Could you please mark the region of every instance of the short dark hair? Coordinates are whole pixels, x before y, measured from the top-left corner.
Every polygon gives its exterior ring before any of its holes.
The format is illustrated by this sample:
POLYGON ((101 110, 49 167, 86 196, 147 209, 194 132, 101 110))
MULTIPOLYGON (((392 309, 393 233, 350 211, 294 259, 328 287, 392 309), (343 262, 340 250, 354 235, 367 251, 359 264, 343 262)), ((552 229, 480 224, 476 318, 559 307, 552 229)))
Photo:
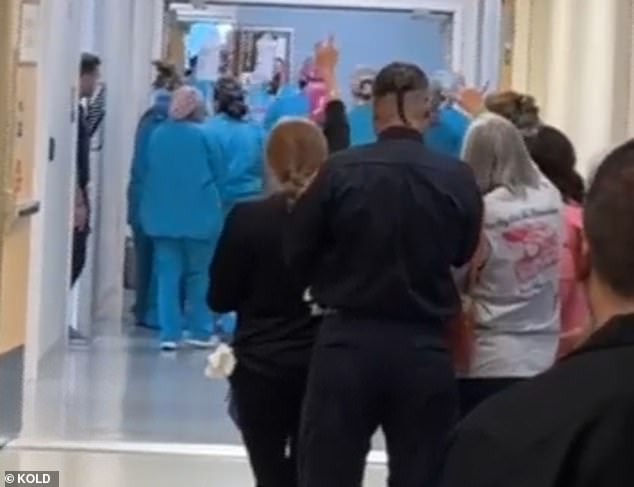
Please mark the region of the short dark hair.
POLYGON ((81 55, 80 68, 80 75, 87 75, 95 73, 101 65, 101 59, 97 56, 93 54, 89 53, 84 53, 81 55))
POLYGON ((566 201, 580 203, 584 200, 585 185, 583 179, 575 170, 576 162, 576 153, 573 145, 569 138, 561 131, 551 126, 545 125, 538 128, 537 134, 524 138, 532 158, 544 174, 559 190, 566 201))
POLYGON ((429 81, 427 76, 421 68, 412 63, 395 62, 384 67, 378 74, 374 82, 373 89, 373 98, 378 99, 390 95, 396 95, 398 114, 402 121, 407 123, 404 107, 404 97, 406 93, 413 91, 427 91, 429 88, 429 81))
POLYGON ((593 269, 615 293, 624 298, 634 298, 634 206, 634 139, 614 150, 603 162, 597 171, 585 201, 584 224, 590 248, 590 252, 593 269))

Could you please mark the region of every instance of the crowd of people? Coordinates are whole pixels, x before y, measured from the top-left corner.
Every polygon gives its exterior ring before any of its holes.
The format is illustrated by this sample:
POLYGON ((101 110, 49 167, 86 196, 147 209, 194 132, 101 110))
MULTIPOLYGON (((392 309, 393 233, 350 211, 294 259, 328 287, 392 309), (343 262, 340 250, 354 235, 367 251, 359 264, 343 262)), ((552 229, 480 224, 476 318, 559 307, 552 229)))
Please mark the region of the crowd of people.
POLYGON ((224 77, 213 84, 213 114, 208 114, 200 91, 181 80, 175 69, 159 63, 154 102, 139 124, 129 195, 129 215, 137 250, 137 320, 159 329, 161 350, 175 351, 183 341, 197 348, 217 348, 223 315, 237 313, 237 323, 230 347, 237 363, 227 371, 232 393, 232 415, 243 437, 258 487, 350 487, 362 485, 366 458, 374 435, 380 428, 385 435, 390 487, 625 486, 634 482, 634 385, 626 372, 634 363, 634 144, 630 142, 612 152, 600 166, 588 192, 576 168, 575 148, 562 132, 542 121, 534 98, 511 91, 484 96, 477 90, 434 85, 418 66, 395 62, 378 71, 360 70, 353 83, 354 107, 344 105, 335 75, 338 53, 332 40, 317 46, 309 77, 293 87, 281 73, 275 84, 276 97, 262 124, 250 119, 245 91, 237 80, 224 77), (303 90, 317 78, 324 88, 321 102, 310 102, 303 90))

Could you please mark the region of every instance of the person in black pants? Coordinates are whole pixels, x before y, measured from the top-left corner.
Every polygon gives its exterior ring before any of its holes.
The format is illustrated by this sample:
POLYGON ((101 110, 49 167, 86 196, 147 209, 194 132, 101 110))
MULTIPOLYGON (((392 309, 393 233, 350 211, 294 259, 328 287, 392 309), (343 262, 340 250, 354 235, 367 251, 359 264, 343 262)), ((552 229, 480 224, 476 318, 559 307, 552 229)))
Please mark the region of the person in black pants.
POLYGON ((276 126, 270 135, 267 150, 269 164, 279 183, 280 190, 264 199, 238 203, 228 216, 210 271, 209 307, 217 313, 237 312, 237 325, 233 347, 238 364, 230 379, 233 405, 258 487, 293 487, 297 485, 296 449, 300 415, 311 353, 320 318, 314 315, 304 299, 305 288, 293 278, 284 260, 283 245, 290 209, 309 178, 327 157, 327 143, 319 128, 311 122, 304 120, 289 120, 276 126))
POLYGON ((330 157, 294 207, 286 245, 287 259, 298 279, 306 279, 315 301, 328 315, 320 329, 311 364, 300 437, 300 487, 356 487, 362 484, 366 456, 374 433, 380 427, 386 435, 390 487, 432 487, 440 470, 444 443, 457 418, 458 400, 452 360, 447 348, 449 323, 459 307, 459 299, 450 268, 464 266, 475 252, 479 239, 483 204, 471 170, 460 161, 426 150, 421 135, 429 120, 427 76, 415 65, 396 63, 386 67, 376 77, 373 100, 378 142, 337 153, 330 157))

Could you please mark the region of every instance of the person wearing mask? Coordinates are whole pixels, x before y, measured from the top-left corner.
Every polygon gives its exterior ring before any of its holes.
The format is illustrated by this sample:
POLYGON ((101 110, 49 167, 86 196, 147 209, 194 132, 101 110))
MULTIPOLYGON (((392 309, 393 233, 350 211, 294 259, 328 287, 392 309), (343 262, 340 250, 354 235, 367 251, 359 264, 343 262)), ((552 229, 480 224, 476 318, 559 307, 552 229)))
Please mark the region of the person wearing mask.
POLYGON ((154 130, 149 140, 147 166, 139 207, 139 220, 144 233, 151 238, 154 252, 154 263, 158 286, 158 322, 160 329, 161 350, 174 351, 181 341, 184 327, 190 332, 187 344, 206 349, 210 344, 212 317, 207 307, 208 271, 214 248, 222 226, 223 212, 220 184, 224 179, 224 163, 220 147, 205 133, 202 123, 205 115, 202 97, 195 88, 185 86, 177 89, 173 94, 167 120, 154 130))
POLYGON ((561 223, 563 207, 559 192, 539 171, 530 156, 520 133, 509 121, 495 114, 485 113, 473 121, 465 142, 463 158, 473 170, 485 203, 481 260, 470 264, 477 267, 477 280, 469 292, 475 329, 475 346, 469 369, 461 381, 462 414, 466 415, 487 398, 516 383, 536 375, 551 367, 556 357, 560 327, 559 279, 560 251, 562 246, 561 223))
MULTIPOLYGON (((77 127, 76 173, 71 268, 71 288, 75 285, 84 270, 86 262, 88 239, 90 232, 90 198, 89 194, 90 172, 90 154, 91 140, 103 118, 103 109, 100 116, 96 116, 97 110, 92 110, 93 115, 89 124, 83 102, 91 100, 95 94, 99 83, 100 76, 101 60, 93 54, 83 53, 80 60, 79 97, 77 127)), ((73 328, 69 326, 69 339, 74 340, 85 340, 85 337, 73 328)))
POLYGON ((577 265, 582 235, 582 208, 585 186, 583 179, 575 170, 576 158, 574 147, 568 137, 556 128, 542 123, 539 114, 539 109, 533 97, 509 91, 491 95, 485 100, 488 109, 503 116, 515 124, 522 132, 531 156, 542 172, 559 190, 564 200, 565 206, 564 216, 565 230, 564 251, 562 257, 560 289, 561 303, 561 331, 559 356, 563 356, 571 352, 586 334, 589 321, 588 311, 582 283, 579 282, 577 265))
POLYGON ((167 120, 173 91, 183 84, 174 66, 160 62, 154 62, 157 73, 153 86, 154 91, 152 105, 142 116, 137 126, 133 156, 127 193, 128 207, 127 221, 132 230, 135 254, 136 298, 134 310, 137 325, 152 328, 158 328, 157 322, 156 299, 156 285, 152 270, 153 254, 152 239, 144 233, 140 223, 139 212, 139 205, 144 186, 145 177, 148 169, 148 148, 151 137, 155 129, 167 120))
POLYGON ((483 405, 460 425, 450 444, 441 487, 502 487, 523 485, 534 487, 627 487, 634 484, 634 385, 627 371, 634 369, 634 248, 634 142, 630 141, 612 152, 601 164, 585 199, 583 249, 580 269, 586 286, 595 331, 580 348, 535 379, 505 392, 483 405))
POLYGON ((230 378, 232 395, 239 425, 258 487, 293 487, 297 485, 297 440, 301 407, 305 389, 310 357, 320 318, 311 315, 310 305, 304 301, 304 289, 291 274, 283 255, 283 241, 288 223, 289 213, 303 187, 328 156, 326 141, 317 126, 305 119, 290 119, 281 122, 272 131, 266 149, 269 167, 277 179, 278 190, 266 198, 237 204, 227 218, 210 271, 210 286, 208 301, 210 308, 219 313, 237 312, 237 325, 233 348, 238 364, 230 378))
POLYGON ((300 486, 360 486, 372 436, 380 426, 385 434, 392 487, 427 485, 436 474, 444 442, 456 419, 458 401, 452 361, 447 345, 448 324, 460 304, 450 268, 468 263, 478 244, 483 202, 469 167, 426 150, 421 138, 428 121, 428 78, 415 64, 393 63, 381 70, 375 81, 373 95, 375 129, 379 136, 377 143, 337 153, 326 162, 293 208, 286 246, 287 258, 298 280, 305 281, 312 297, 327 316, 321 327, 313 355, 304 408, 300 441, 300 486))
POLYGON ((374 70, 366 68, 360 68, 354 73, 352 81, 352 94, 355 101, 355 106, 348 112, 348 119, 350 127, 350 142, 352 146, 358 146, 376 142, 376 134, 374 130, 372 104, 372 93, 373 85, 376 75, 374 70))
POLYGON ((457 108, 455 101, 461 89, 462 79, 454 74, 444 75, 438 74, 432 85, 431 96, 431 109, 432 115, 430 125, 423 136, 428 149, 457 158, 460 157, 465 137, 471 120, 469 116, 457 108))

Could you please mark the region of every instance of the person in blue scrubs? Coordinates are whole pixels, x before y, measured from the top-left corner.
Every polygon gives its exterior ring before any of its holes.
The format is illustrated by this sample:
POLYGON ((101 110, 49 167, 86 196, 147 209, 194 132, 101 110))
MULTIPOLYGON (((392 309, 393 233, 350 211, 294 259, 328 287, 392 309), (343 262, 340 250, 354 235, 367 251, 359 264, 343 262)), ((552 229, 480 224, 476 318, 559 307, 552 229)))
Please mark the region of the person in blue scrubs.
POLYGON ((223 211, 221 192, 225 171, 220 146, 205 133, 203 123, 205 115, 202 97, 194 87, 182 86, 174 92, 170 106, 169 118, 152 132, 148 146, 148 165, 139 208, 139 217, 144 232, 151 238, 154 249, 154 262, 158 285, 158 320, 160 328, 161 350, 174 351, 182 341, 184 328, 189 332, 187 344, 206 349, 214 344, 210 341, 212 317, 206 303, 206 295, 209 283, 208 274, 214 247, 222 227, 223 211))
POLYGON ((351 146, 356 146, 363 145, 375 142, 377 137, 375 131, 373 118, 372 97, 372 90, 376 73, 374 70, 363 68, 356 71, 353 76, 352 85, 352 93, 357 105, 348 112, 348 121, 350 128, 350 142, 351 146))
POLYGON ((226 214, 238 202, 255 198, 262 195, 264 188, 264 132, 260 126, 249 119, 245 93, 241 84, 235 79, 227 77, 217 80, 214 89, 214 101, 215 115, 207 120, 204 127, 207 134, 219 144, 226 169, 226 178, 223 185, 224 205, 226 214))
MULTIPOLYGON (((233 78, 226 77, 218 80, 214 87, 214 103, 215 115, 206 121, 205 128, 208 136, 219 144, 226 173, 226 177, 223 183, 223 207, 226 216, 237 203, 261 197, 264 191, 264 132, 260 125, 248 118, 248 106, 246 102, 246 94, 241 84, 233 78)), ((222 335, 231 336, 235 328, 235 314, 215 315, 213 326, 214 342, 218 343, 222 335)))
POLYGON ((427 147, 432 151, 459 159, 461 154, 463 143, 470 124, 470 117, 456 107, 452 99, 458 90, 458 78, 454 78, 447 87, 440 81, 432 81, 432 113, 431 122, 424 134, 424 140, 427 147))
POLYGON ((280 86, 276 97, 269 108, 265 117, 263 124, 266 131, 270 132, 280 119, 287 117, 297 117, 306 118, 310 117, 311 109, 310 99, 306 91, 308 83, 307 79, 301 78, 297 88, 288 83, 280 86))
POLYGON ((167 118, 173 90, 181 85, 182 81, 173 66, 156 61, 157 76, 153 84, 154 91, 152 105, 142 116, 137 127, 127 195, 128 204, 127 221, 132 230, 135 254, 135 278, 136 298, 134 308, 135 318, 137 325, 154 329, 158 328, 156 305, 156 281, 153 277, 153 253, 152 240, 146 235, 141 226, 139 214, 139 207, 148 165, 148 147, 151 136, 156 128, 162 124, 167 118))

